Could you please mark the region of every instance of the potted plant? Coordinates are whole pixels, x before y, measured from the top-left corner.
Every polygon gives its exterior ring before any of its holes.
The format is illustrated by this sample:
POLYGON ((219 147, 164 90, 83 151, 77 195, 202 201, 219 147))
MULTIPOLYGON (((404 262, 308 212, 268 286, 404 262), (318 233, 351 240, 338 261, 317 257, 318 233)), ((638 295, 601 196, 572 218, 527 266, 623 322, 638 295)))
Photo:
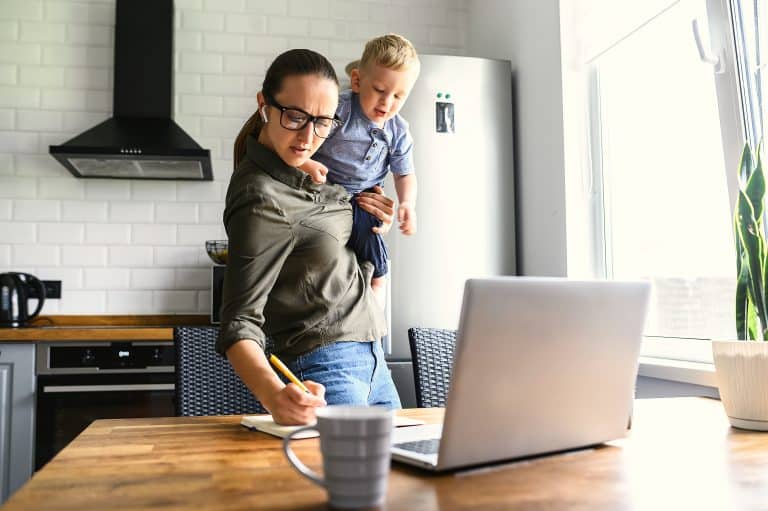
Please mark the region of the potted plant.
POLYGON ((763 168, 760 145, 754 154, 748 142, 744 148, 739 166, 739 176, 740 188, 734 214, 734 224, 737 261, 736 322, 738 341, 712 341, 712 347, 720 396, 732 426, 745 429, 768 431, 768 267, 768 238, 764 221, 765 209, 766 180, 763 168))

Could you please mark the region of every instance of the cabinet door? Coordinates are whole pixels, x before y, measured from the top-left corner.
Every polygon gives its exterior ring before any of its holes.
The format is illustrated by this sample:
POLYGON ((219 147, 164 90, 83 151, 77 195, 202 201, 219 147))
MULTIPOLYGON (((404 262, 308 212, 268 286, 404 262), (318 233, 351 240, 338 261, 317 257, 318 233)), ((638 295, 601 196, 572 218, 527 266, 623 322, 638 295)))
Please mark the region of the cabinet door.
POLYGON ((23 344, 0 344, 0 502, 3 502, 30 478, 33 470, 34 438, 35 382, 34 359, 34 347, 33 343, 23 344))

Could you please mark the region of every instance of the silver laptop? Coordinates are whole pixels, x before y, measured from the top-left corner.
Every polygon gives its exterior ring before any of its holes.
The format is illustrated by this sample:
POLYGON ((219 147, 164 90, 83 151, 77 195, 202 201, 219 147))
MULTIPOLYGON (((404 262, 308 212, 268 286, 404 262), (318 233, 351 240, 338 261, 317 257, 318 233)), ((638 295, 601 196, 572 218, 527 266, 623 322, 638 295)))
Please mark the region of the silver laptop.
POLYGON ((632 407, 642 333, 650 291, 649 282, 581 281, 554 278, 501 277, 489 279, 470 279, 465 284, 451 384, 443 424, 400 428, 395 431, 392 459, 433 470, 444 470, 574 449, 601 443, 625 436, 632 407))

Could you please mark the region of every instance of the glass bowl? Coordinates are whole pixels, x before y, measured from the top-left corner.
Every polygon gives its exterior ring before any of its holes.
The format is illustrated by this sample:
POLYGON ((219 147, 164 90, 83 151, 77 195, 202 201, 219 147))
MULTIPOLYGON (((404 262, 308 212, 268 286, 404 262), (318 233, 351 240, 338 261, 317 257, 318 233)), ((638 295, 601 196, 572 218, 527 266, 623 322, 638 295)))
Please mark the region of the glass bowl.
POLYGON ((213 262, 220 265, 226 265, 228 257, 228 240, 209 240, 205 242, 205 247, 208 255, 213 262))

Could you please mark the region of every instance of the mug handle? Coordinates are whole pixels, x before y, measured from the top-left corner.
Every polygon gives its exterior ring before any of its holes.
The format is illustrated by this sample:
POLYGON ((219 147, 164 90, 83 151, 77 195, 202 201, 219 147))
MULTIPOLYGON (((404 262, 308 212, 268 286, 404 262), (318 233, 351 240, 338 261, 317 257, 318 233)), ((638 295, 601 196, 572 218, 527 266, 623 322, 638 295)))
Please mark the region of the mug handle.
POLYGON ((290 447, 290 442, 296 434, 306 431, 318 431, 315 425, 309 425, 297 429, 289 433, 283 440, 283 450, 289 462, 300 474, 321 487, 326 487, 325 480, 321 478, 318 474, 306 466, 296 455, 290 447))

